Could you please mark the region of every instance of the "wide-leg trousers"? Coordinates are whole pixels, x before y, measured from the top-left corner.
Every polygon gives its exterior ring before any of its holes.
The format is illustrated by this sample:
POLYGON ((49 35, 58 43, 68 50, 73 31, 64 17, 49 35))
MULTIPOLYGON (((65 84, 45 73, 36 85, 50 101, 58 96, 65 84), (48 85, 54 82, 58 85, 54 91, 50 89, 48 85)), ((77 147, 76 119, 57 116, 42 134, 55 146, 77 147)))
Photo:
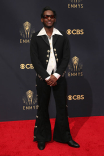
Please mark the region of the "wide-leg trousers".
POLYGON ((53 135, 53 140, 60 142, 66 142, 70 140, 71 138, 70 130, 68 121, 67 104, 67 86, 65 77, 62 77, 58 79, 57 84, 56 86, 51 87, 44 81, 46 80, 40 80, 40 78, 38 77, 36 77, 37 90, 38 100, 38 107, 39 105, 37 112, 35 125, 34 130, 34 141, 43 141, 48 142, 46 141, 51 141, 52 134, 51 133, 51 126, 49 117, 48 108, 50 97, 51 89, 53 90, 53 94, 55 99, 56 107, 56 118, 54 130, 53 135))

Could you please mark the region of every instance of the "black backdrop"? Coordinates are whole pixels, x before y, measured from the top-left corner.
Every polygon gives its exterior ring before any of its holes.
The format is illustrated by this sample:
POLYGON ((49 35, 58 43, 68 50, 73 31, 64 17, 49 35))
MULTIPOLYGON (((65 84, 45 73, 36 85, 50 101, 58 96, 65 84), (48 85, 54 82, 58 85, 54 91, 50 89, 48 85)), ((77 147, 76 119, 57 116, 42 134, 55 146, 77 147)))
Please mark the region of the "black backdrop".
MULTIPOLYGON (((104 52, 103 53, 104 45, 104 38, 103 40, 104 32, 104 10, 103 8, 104 4, 103 0, 60 0, 62 1, 54 0, 14 0, 0 0, 0 17, 1 15, 0 24, 0 86, 0 121, 24 120, 31 119, 35 119, 37 112, 38 107, 37 103, 36 86, 35 82, 36 74, 31 63, 30 58, 30 39, 33 32, 40 30, 43 26, 40 20, 40 15, 42 10, 44 6, 49 6, 54 9, 57 13, 57 21, 55 27, 66 32, 68 36, 71 48, 70 62, 66 71, 66 74, 68 90, 67 94, 68 100, 68 113, 70 117, 93 116, 99 116, 104 115, 103 95, 104 91, 104 84, 103 80, 104 72, 103 66, 104 52)), ((51 95, 49 110, 50 118, 54 118, 56 115, 56 111, 54 99, 52 93, 51 95)))

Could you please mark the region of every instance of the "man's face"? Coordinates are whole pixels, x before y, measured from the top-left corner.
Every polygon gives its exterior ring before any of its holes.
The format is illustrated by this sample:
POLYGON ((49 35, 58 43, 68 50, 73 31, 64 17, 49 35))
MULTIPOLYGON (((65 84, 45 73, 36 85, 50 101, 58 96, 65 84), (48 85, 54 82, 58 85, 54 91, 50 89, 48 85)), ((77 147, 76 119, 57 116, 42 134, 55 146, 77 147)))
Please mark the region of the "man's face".
MULTIPOLYGON (((41 18, 41 22, 45 25, 43 26, 49 28, 53 27, 55 22, 56 22, 56 18, 53 18, 49 17, 47 18, 41 18)), ((43 15, 54 15, 54 13, 50 10, 46 10, 48 11, 45 11, 43 15)))

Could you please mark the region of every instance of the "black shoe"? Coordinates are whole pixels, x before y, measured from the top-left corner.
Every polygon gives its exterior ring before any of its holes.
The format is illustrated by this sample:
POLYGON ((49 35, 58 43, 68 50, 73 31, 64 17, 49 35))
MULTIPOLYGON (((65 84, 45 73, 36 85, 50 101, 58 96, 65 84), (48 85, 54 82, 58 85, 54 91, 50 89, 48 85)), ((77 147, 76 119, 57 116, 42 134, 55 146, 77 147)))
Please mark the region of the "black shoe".
POLYGON ((45 148, 45 142, 40 141, 39 143, 38 141, 38 147, 41 151, 42 150, 45 148))
POLYGON ((73 140, 72 139, 67 142, 69 146, 73 147, 78 148, 81 146, 73 140))

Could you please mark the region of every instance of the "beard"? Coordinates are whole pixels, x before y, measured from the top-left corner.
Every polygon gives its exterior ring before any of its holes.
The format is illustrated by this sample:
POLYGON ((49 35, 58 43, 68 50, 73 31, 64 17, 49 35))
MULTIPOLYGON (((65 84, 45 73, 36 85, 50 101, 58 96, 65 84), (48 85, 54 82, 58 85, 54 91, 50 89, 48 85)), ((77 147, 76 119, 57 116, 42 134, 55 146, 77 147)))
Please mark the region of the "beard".
POLYGON ((44 27, 48 28, 52 28, 54 26, 54 22, 51 26, 48 26, 43 22, 44 27))

